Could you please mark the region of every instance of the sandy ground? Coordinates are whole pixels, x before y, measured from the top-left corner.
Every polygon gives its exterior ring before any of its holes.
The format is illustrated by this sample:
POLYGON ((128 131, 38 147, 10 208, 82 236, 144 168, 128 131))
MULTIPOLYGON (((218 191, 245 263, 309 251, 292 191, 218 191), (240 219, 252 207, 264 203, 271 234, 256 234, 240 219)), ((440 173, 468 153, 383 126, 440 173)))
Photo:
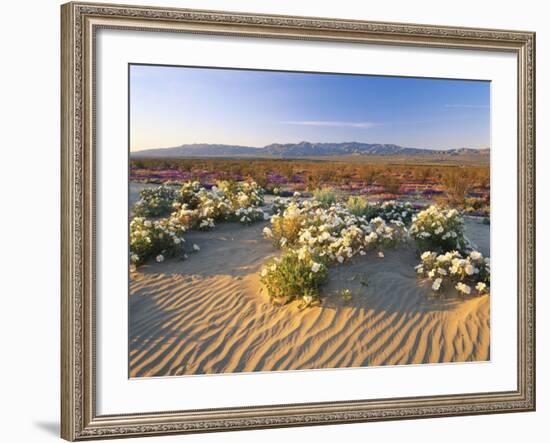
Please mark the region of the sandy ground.
MULTIPOLYGON (((266 258, 278 253, 261 235, 264 222, 248 227, 225 222, 209 232, 189 232, 186 237, 189 250, 195 242, 202 249, 185 260, 168 260, 162 264, 150 263, 131 274, 130 288, 129 363, 131 377, 306 369, 423 363, 480 361, 489 359, 489 296, 461 299, 455 296, 432 297, 428 285, 419 284, 413 268, 417 261, 413 249, 408 246, 386 252, 384 258, 369 255, 330 269, 330 281, 325 290, 323 306, 299 310, 296 303, 281 307, 273 306, 261 288, 259 272, 266 258), (347 304, 335 292, 348 287, 354 295, 347 304)), ((468 234, 484 253, 489 251, 489 226, 469 220, 466 225, 468 234)))

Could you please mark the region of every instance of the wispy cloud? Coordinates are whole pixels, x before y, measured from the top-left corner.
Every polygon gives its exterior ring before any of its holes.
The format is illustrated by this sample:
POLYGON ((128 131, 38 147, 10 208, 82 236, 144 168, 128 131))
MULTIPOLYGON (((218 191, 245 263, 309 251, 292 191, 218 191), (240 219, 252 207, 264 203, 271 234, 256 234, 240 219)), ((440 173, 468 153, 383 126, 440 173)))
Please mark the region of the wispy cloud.
POLYGON ((312 126, 331 127, 342 127, 359 128, 366 129, 371 128, 378 125, 378 123, 370 122, 362 122, 340 121, 324 121, 306 120, 304 121, 284 121, 279 123, 289 125, 312 126))
POLYGON ((467 108, 484 109, 488 109, 489 107, 488 105, 484 105, 464 104, 446 104, 445 107, 448 108, 467 108))

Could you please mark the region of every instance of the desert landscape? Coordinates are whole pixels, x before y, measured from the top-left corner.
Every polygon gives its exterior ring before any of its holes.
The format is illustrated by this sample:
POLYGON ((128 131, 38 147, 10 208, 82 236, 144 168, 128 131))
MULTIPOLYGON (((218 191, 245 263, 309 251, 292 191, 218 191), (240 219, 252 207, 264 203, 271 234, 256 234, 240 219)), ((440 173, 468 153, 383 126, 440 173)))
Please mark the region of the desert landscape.
POLYGON ((445 363, 483 362, 491 359, 490 321, 491 267, 490 81, 183 66, 140 65, 129 65, 129 155, 128 172, 129 274, 128 297, 128 377, 135 378, 445 363))
POLYGON ((488 167, 485 157, 478 158, 478 164, 465 167, 460 157, 423 166, 421 158, 411 167, 392 157, 371 157, 368 163, 354 162, 340 168, 332 159, 313 162, 314 167, 322 170, 334 168, 333 178, 323 192, 305 185, 304 160, 285 162, 260 159, 235 162, 247 165, 248 170, 238 171, 220 165, 221 159, 165 160, 139 158, 132 161, 130 193, 130 206, 142 211, 143 193, 165 187, 177 191, 195 181, 196 193, 209 193, 223 177, 233 183, 255 183, 256 178, 269 177, 263 188, 256 186, 254 191, 263 196, 256 207, 263 215, 253 221, 223 220, 205 228, 185 228, 183 250, 171 258, 167 256, 160 261, 154 256, 132 269, 130 282, 129 373, 134 377, 331 368, 407 364, 483 361, 490 358, 489 291, 478 294, 472 286, 470 295, 458 292, 453 284, 434 292, 434 279, 418 274, 419 250, 410 233, 411 223, 407 222, 405 238, 391 244, 365 248, 342 261, 326 265, 327 277, 317 296, 307 302, 299 296, 284 300, 270 295, 262 281, 262 270, 268 261, 285 253, 265 233, 273 228, 272 217, 284 214, 294 204, 301 206, 327 198, 326 208, 363 201, 375 207, 390 201, 409 209, 411 219, 433 204, 448 208, 462 200, 459 210, 468 247, 488 258, 490 254, 488 167), (368 183, 369 168, 395 176, 387 188, 373 176, 368 183), (215 175, 220 170, 233 172, 233 177, 215 175), (281 178, 289 165, 291 178, 281 178), (449 174, 452 178, 441 179, 440 174, 449 174), (192 165, 178 169, 180 163, 192 165))

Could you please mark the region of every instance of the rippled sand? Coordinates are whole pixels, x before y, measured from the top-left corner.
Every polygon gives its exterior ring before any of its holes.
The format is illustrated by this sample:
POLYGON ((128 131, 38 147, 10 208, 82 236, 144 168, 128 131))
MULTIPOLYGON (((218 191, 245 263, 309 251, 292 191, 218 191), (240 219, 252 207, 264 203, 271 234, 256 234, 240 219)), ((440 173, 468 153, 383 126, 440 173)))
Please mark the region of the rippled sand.
MULTIPOLYGON (((210 232, 193 232, 186 235, 188 246, 197 243, 202 249, 185 261, 177 260, 147 264, 131 275, 129 304, 130 314, 129 361, 131 377, 325 368, 422 363, 480 361, 489 359, 489 296, 464 298, 449 295, 436 298, 430 295, 429 287, 418 283, 413 268, 417 261, 413 249, 406 247, 386 252, 384 259, 372 254, 332 268, 323 306, 299 310, 297 303, 281 307, 273 306, 261 290, 259 271, 266 257, 278 254, 260 234, 264 223, 246 227, 226 222, 210 232), (335 293, 340 288, 349 288, 353 294, 352 300, 346 303, 335 293)), ((466 228, 473 233, 487 251, 489 227, 471 222, 466 228)))

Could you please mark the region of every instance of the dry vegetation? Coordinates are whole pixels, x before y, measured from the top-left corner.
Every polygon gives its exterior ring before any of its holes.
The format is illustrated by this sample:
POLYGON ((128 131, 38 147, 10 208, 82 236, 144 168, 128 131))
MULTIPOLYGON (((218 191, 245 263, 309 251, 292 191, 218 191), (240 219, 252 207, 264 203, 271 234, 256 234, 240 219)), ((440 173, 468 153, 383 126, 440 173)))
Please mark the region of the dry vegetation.
POLYGON ((488 215, 490 182, 489 165, 458 157, 454 161, 438 162, 424 157, 405 160, 389 156, 383 157, 369 157, 369 161, 357 157, 304 160, 260 159, 131 159, 130 180, 151 183, 181 183, 195 180, 206 186, 211 185, 220 180, 253 180, 269 193, 289 194, 296 191, 310 192, 320 188, 332 188, 341 193, 370 196, 385 199, 405 198, 410 201, 421 199, 447 204, 484 215, 488 215))

